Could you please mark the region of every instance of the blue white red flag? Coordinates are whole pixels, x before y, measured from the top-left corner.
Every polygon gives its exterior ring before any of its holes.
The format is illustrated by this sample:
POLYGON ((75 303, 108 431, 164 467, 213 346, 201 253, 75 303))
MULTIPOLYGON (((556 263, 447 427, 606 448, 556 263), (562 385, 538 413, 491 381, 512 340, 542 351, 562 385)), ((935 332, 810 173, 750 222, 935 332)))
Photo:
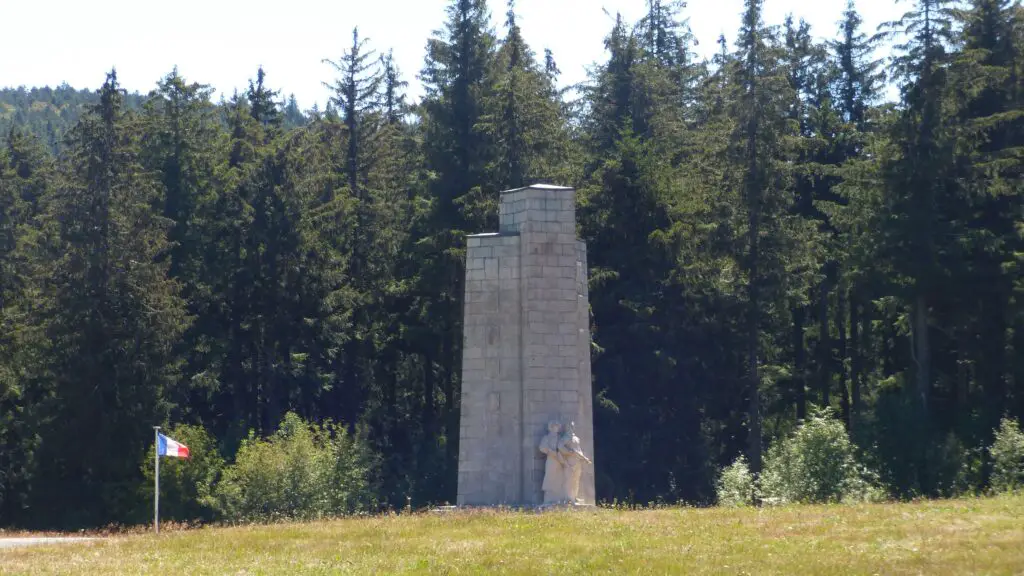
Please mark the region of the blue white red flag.
POLYGON ((158 455, 168 457, 189 458, 189 448, 186 446, 162 434, 158 434, 158 455))

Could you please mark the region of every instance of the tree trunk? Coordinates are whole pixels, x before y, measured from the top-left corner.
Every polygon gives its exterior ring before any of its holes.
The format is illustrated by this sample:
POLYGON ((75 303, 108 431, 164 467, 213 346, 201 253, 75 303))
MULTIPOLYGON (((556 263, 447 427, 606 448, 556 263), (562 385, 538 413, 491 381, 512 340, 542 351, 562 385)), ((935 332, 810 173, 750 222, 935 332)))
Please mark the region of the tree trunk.
POLYGON ((851 413, 849 422, 851 431, 856 422, 861 406, 862 350, 859 331, 860 317, 860 309, 859 296, 856 291, 851 291, 849 306, 850 322, 850 344, 851 376, 850 380, 851 394, 851 413))
POLYGON ((1013 331, 1013 341, 1012 343, 1013 351, 1010 357, 1013 361, 1010 369, 1012 372, 1012 382, 1013 396, 1017 399, 1016 414, 1017 419, 1024 419, 1024 320, 1018 319, 1015 323, 1013 331))
POLYGON ((927 411, 930 386, 931 353, 929 335, 927 301, 922 293, 915 298, 912 310, 912 330, 914 361, 916 366, 915 377, 915 390, 922 408, 927 411))
POLYGON ((759 284, 758 269, 759 247, 758 237, 759 233, 759 210, 755 203, 750 215, 750 246, 749 250, 750 266, 750 278, 748 288, 748 312, 747 355, 748 364, 747 368, 748 386, 748 446, 751 471, 756 474, 761 471, 761 431, 758 358, 759 350, 759 284))
POLYGON ((460 427, 459 414, 455 400, 457 396, 454 365, 457 361, 454 350, 455 346, 454 338, 461 338, 461 331, 454 326, 449 331, 444 340, 442 353, 444 357, 444 423, 446 472, 443 477, 442 491, 446 499, 454 499, 455 494, 448 494, 457 484, 459 434, 460 427))
POLYGON ((1010 343, 1006 310, 1011 309, 1012 305, 1006 294, 1000 294, 982 301, 983 319, 981 349, 977 364, 977 372, 975 381, 979 383, 987 403, 986 409, 988 422, 994 427, 1005 410, 1007 401, 1011 396, 1008 384, 1013 381, 1012 369, 1008 364, 1008 351, 1010 343))
POLYGON ((851 421, 850 398, 848 383, 846 378, 847 342, 845 314, 847 313, 846 296, 846 290, 839 281, 837 272, 837 301, 835 309, 835 320, 838 336, 838 359, 837 364, 839 379, 841 416, 849 431, 851 421))
POLYGON ((896 324, 896 319, 893 314, 885 311, 882 318, 883 321, 881 331, 881 350, 879 350, 882 362, 882 372, 884 377, 892 376, 896 372, 898 347, 900 346, 900 338, 896 324))
POLYGON ((959 421, 966 423, 970 416, 968 405, 969 399, 970 377, 969 330, 961 331, 955 341, 956 351, 956 378, 955 403, 953 411, 959 421))
POLYGON ((434 406, 435 386, 435 379, 434 370, 433 353, 428 351, 424 357, 424 400, 422 416, 422 423, 424 434, 424 438, 426 442, 433 442, 435 434, 434 429, 435 405, 434 406))
POLYGON ((861 361, 861 375, 862 393, 866 390, 869 380, 870 375, 877 371, 877 366, 876 354, 874 353, 873 334, 873 314, 874 310, 872 300, 868 297, 864 297, 861 318, 861 342, 858 350, 861 361))
POLYGON ((827 278, 821 282, 818 302, 819 306, 818 318, 819 326, 818 360, 819 378, 818 382, 821 407, 826 408, 830 405, 831 369, 832 348, 830 330, 828 298, 830 289, 830 282, 827 278))
POLYGON ((798 306, 793 309, 793 339, 795 366, 795 371, 793 380, 795 405, 797 418, 803 420, 806 416, 806 353, 804 341, 804 324, 806 312, 806 306, 798 306))

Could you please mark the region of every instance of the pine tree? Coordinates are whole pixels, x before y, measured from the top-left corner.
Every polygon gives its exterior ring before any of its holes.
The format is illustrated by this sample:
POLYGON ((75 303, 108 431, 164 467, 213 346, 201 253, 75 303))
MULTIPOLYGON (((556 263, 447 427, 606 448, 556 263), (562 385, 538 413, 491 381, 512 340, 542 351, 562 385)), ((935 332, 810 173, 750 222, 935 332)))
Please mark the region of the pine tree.
POLYGON ((405 91, 409 82, 402 80, 401 73, 393 59, 393 51, 389 50, 387 54, 382 56, 380 63, 382 74, 382 86, 381 105, 383 110, 385 122, 389 125, 395 125, 402 121, 403 116, 409 111, 405 91))
MULTIPOLYGON (((823 163, 828 161, 829 144, 826 140, 831 134, 829 127, 815 125, 827 111, 819 109, 817 100, 818 76, 824 74, 824 53, 812 42, 810 27, 803 19, 796 26, 789 15, 784 24, 784 39, 787 75, 792 101, 788 104, 787 117, 800 136, 793 161, 795 169, 793 185, 797 212, 803 219, 821 221, 825 219, 815 208, 815 201, 822 200, 829 190, 828 184, 822 176, 823 163)), ((817 288, 798 294, 791 313, 793 317, 794 376, 793 393, 798 420, 805 418, 807 411, 807 388, 811 375, 816 371, 820 406, 829 406, 831 397, 833 361, 832 355, 831 324, 829 317, 829 297, 836 280, 836 264, 831 261, 821 273, 822 278, 817 288), (807 362, 805 322, 818 320, 818 342, 813 364, 807 362)))
POLYGON ((61 255, 47 278, 45 309, 46 334, 54 345, 46 350, 48 372, 52 375, 54 390, 39 409, 39 480, 33 486, 33 506, 39 518, 67 526, 90 525, 110 517, 123 517, 134 504, 124 491, 138 482, 138 461, 152 437, 152 424, 162 422, 168 413, 164 398, 177 379, 179 366, 174 347, 186 323, 184 304, 161 256, 170 248, 166 237, 170 223, 153 209, 161 194, 158 182, 139 164, 138 123, 124 108, 123 95, 113 71, 99 92, 100 97, 68 137, 69 158, 65 178, 51 208, 61 255), (87 452, 76 449, 87 436, 93 449, 87 452))
POLYGON ((249 111, 252 117, 263 126, 268 139, 276 136, 282 124, 282 119, 278 105, 274 100, 280 92, 269 89, 265 84, 266 73, 261 65, 257 72, 257 78, 255 84, 250 78, 249 87, 246 95, 249 105, 249 111))
POLYGON ((642 123, 643 115, 637 114, 634 79, 640 55, 635 36, 629 30, 619 13, 615 25, 605 41, 605 48, 610 54, 608 62, 596 71, 588 97, 592 110, 588 117, 593 124, 586 126, 589 137, 589 147, 594 150, 613 150, 622 130, 627 129, 636 135, 647 136, 646 126, 642 123))
POLYGON ((477 126, 484 109, 484 101, 490 90, 489 74, 491 70, 495 39, 488 25, 489 15, 485 0, 453 0, 446 10, 449 17, 444 30, 429 40, 425 66, 421 74, 426 94, 422 105, 427 125, 427 162, 443 178, 436 184, 439 224, 462 231, 465 227, 455 208, 457 199, 483 183, 489 145, 486 137, 477 126))
POLYGON ((644 34, 673 41, 684 33, 676 27, 678 14, 659 12, 654 32, 648 32, 649 20, 643 20, 632 31, 620 17, 608 36, 609 58, 595 72, 586 91, 586 116, 582 119, 587 167, 579 208, 581 234, 587 242, 593 316, 596 440, 607 456, 599 472, 606 480, 608 498, 705 500, 709 498, 711 446, 709 427, 700 424, 702 414, 724 408, 707 389, 730 382, 729 365, 737 359, 703 348, 707 333, 698 320, 722 303, 717 286, 706 280, 717 264, 715 233, 702 226, 715 210, 710 192, 715 186, 713 137, 705 138, 711 132, 691 133, 686 123, 702 117, 687 91, 689 74, 698 77, 697 71, 641 45, 644 34), (701 363, 691 363, 687 356, 700 346, 701 363), (637 431, 628 438, 620 433, 624 428, 637 431), (648 464, 657 459, 660 463, 655 471, 648 464))
POLYGON ((301 127, 307 123, 307 118, 300 109, 294 94, 290 94, 284 107, 282 112, 283 116, 283 125, 286 130, 301 127))
MULTIPOLYGON (((564 129, 565 124, 559 101, 547 72, 541 69, 532 50, 526 43, 516 22, 514 3, 510 1, 506 22, 508 32, 497 54, 497 63, 503 70, 497 73, 498 78, 495 91, 487 101, 481 124, 494 143, 495 164, 490 179, 501 189, 519 188, 531 182, 554 179, 562 172, 567 153, 568 137, 564 129)), ((496 225, 492 216, 490 225, 496 225)))
MULTIPOLYGON (((854 184, 859 169, 865 160, 863 153, 875 128, 868 112, 877 102, 884 74, 881 70, 881 61, 871 57, 877 43, 860 30, 862 21, 853 1, 849 0, 840 25, 839 39, 829 43, 837 73, 836 108, 845 126, 836 131, 839 161, 843 166, 839 172, 854 184)), ((870 304, 873 288, 879 281, 872 272, 874 255, 870 255, 870 239, 865 237, 872 225, 859 218, 850 219, 846 214, 831 213, 830 217, 839 235, 835 245, 841 252, 841 267, 849 282, 850 370, 850 416, 847 422, 852 425, 862 407, 862 394, 866 377, 869 346, 867 336, 870 332, 870 304)), ((836 201, 848 205, 858 200, 846 197, 845 189, 856 191, 856 185, 845 188, 840 184, 835 187, 841 198, 836 201)))
POLYGON ((856 8, 854 0, 849 0, 840 25, 840 39, 830 44, 840 72, 839 98, 838 102, 845 121, 853 125, 858 131, 865 132, 868 119, 868 110, 875 104, 884 74, 880 70, 882 61, 870 59, 877 43, 860 31, 862 20, 856 8))
POLYGON ((347 173, 349 186, 352 194, 357 198, 363 198, 362 187, 365 183, 365 150, 376 127, 370 115, 378 109, 380 104, 379 88, 383 79, 377 67, 378 62, 374 57, 375 52, 366 50, 366 39, 359 39, 358 28, 354 28, 352 34, 352 44, 349 50, 336 62, 324 59, 342 76, 332 85, 324 84, 334 91, 331 101, 341 110, 342 118, 347 130, 348 149, 347 154, 347 173))
POLYGON ((942 217, 942 210, 953 207, 948 202, 956 195, 949 178, 950 142, 944 123, 942 105, 946 82, 947 44, 951 39, 953 27, 946 8, 949 0, 918 0, 914 8, 889 26, 889 30, 903 34, 908 40, 896 48, 901 52, 893 61, 893 71, 900 80, 904 109, 891 137, 899 148, 899 154, 884 171, 887 184, 888 210, 896 217, 886 235, 894 257, 894 268, 907 278, 907 299, 909 303, 915 393, 923 414, 927 414, 932 378, 931 309, 938 297, 937 288, 943 284, 943 268, 948 267, 939 244, 953 232, 945 227, 953 222, 942 217))
POLYGON ((34 313, 41 267, 46 265, 46 255, 40 245, 42 241, 39 216, 52 184, 53 164, 39 139, 12 128, 0 149, 0 445, 6 447, 0 453, 0 523, 24 522, 32 480, 34 465, 33 453, 36 442, 31 423, 34 407, 43 394, 34 378, 40 371, 38 350, 45 346, 45 336, 38 328, 38 319, 34 313))
POLYGON ((425 168, 434 175, 430 184, 431 211, 417 225, 419 260, 414 321, 418 324, 415 341, 409 344, 423 357, 422 445, 420 451, 420 493, 432 499, 454 500, 457 459, 459 375, 461 355, 461 325, 463 284, 464 234, 484 230, 495 211, 486 208, 496 204, 496 191, 486 179, 494 148, 479 124, 493 85, 490 75, 493 68, 495 38, 489 27, 489 15, 485 0, 452 0, 447 9, 448 19, 443 30, 429 40, 425 65, 421 74, 425 95, 421 106, 425 168), (444 402, 440 410, 437 405, 438 398, 444 402))
POLYGON ((218 273, 212 266, 211 253, 215 246, 215 213, 218 180, 215 173, 220 155, 223 134, 215 108, 210 99, 212 90, 209 86, 187 82, 175 69, 160 81, 143 108, 142 124, 146 134, 140 153, 140 160, 147 169, 158 175, 163 187, 163 216, 171 222, 169 260, 169 274, 181 285, 181 295, 188 303, 189 312, 195 319, 178 348, 186 360, 185 376, 191 385, 182 387, 172 399, 181 404, 179 413, 193 411, 203 414, 208 408, 191 397, 192 392, 202 398, 209 393, 209 381, 203 377, 216 367, 215 352, 220 341, 214 320, 217 301, 213 289, 218 273), (188 390, 197 385, 199 390, 188 390))
POLYGON ((733 103, 737 126, 733 136, 733 160, 740 174, 739 200, 745 220, 746 249, 741 259, 746 278, 746 356, 748 457, 752 471, 760 471, 762 446, 761 416, 761 393, 762 363, 765 359, 761 342, 763 325, 762 307, 780 296, 786 265, 799 267, 799 260, 783 263, 786 229, 791 220, 785 215, 790 206, 784 172, 780 165, 787 139, 785 111, 792 98, 779 53, 770 31, 762 21, 762 0, 746 0, 737 47, 733 103))
MULTIPOLYGON (((983 398, 981 430, 988 431, 996 427, 1015 391, 1007 386, 1015 380, 1021 381, 1023 375, 1014 373, 1007 350, 1016 350, 1007 336, 1023 327, 1020 304, 1014 302, 1014 277, 1020 277, 1016 255, 1021 253, 1022 245, 1017 229, 1023 220, 1021 209, 1024 190, 1020 158, 1024 155, 1024 99, 1021 95, 1020 64, 1024 51, 1018 35, 1023 23, 1016 11, 1018 7, 1006 0, 974 0, 967 9, 955 14, 962 25, 958 40, 962 48, 951 66, 950 92, 955 108, 957 179, 965 187, 966 207, 960 215, 966 219, 963 240, 969 270, 957 284, 962 289, 956 304, 965 311, 961 316, 962 334, 978 334, 974 341, 957 343, 962 355, 970 359, 983 398)), ((970 384, 966 376, 960 379, 956 397, 962 404, 956 409, 963 414, 971 403, 970 384)))

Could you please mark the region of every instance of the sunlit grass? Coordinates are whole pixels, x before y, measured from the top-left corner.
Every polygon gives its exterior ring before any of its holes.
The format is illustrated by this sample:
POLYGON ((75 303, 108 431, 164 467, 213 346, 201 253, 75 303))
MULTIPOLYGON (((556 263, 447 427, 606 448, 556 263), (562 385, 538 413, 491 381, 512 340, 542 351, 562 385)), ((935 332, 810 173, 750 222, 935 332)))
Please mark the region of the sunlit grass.
POLYGON ((1024 574, 1024 496, 1013 497, 856 506, 803 506, 763 509, 668 509, 632 511, 602 509, 540 513, 462 512, 347 519, 338 521, 188 530, 111 537, 101 541, 0 551, 0 574, 316 574, 433 573, 456 574, 504 573, 523 574, 704 574, 1024 574))

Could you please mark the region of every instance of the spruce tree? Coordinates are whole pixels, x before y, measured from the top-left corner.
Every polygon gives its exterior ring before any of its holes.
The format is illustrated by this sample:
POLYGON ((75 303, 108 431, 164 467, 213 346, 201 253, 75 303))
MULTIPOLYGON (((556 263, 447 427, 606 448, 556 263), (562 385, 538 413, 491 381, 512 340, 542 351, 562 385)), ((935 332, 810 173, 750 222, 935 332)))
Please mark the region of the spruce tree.
MULTIPOLYGON (((648 24, 644 19, 632 30, 620 17, 606 40, 610 53, 607 61, 596 69, 586 93, 585 140, 586 170, 579 203, 580 230, 588 245, 593 319, 596 441, 608 455, 599 473, 605 475, 609 498, 707 499, 711 473, 706 463, 713 457, 707 428, 700 424, 702 412, 720 413, 721 406, 708 392, 709 381, 728 382, 728 361, 720 362, 722 355, 702 348, 700 366, 687 362, 687 355, 701 345, 703 328, 697 319, 720 303, 717 290, 703 272, 718 265, 704 249, 715 243, 699 223, 712 213, 710 192, 715 175, 700 171, 715 164, 704 134, 691 133, 686 123, 700 117, 688 96, 682 72, 697 75, 686 65, 642 45, 648 24), (628 438, 620 433, 624 428, 637 431, 628 438), (648 464, 656 459, 661 463, 655 471, 648 464)), ((673 40, 685 34, 676 13, 660 13, 653 36, 673 40)))
POLYGON ((782 262, 787 255, 781 253, 791 220, 786 214, 790 205, 784 171, 781 166, 788 135, 785 118, 785 111, 792 97, 775 39, 762 20, 762 0, 746 0, 737 47, 733 103, 733 113, 738 122, 733 137, 732 157, 740 176, 738 184, 738 202, 745 221, 741 224, 746 246, 740 261, 746 277, 745 314, 747 405, 747 451, 751 469, 756 472, 760 471, 762 450, 761 409, 761 369, 765 359, 761 342, 764 323, 762 307, 779 297, 782 291, 785 265, 800 266, 798 261, 782 262))
POLYGON ((926 417, 932 383, 932 311, 949 262, 944 262, 945 251, 939 245, 954 232, 947 227, 954 221, 943 218, 942 210, 950 208, 956 192, 949 176, 951 144, 943 113, 943 97, 946 89, 948 56, 946 48, 952 37, 952 24, 947 8, 949 0, 917 0, 914 8, 888 27, 890 34, 900 33, 908 40, 896 47, 900 54, 892 60, 894 73, 901 82, 903 111, 893 128, 892 139, 898 147, 898 155, 883 169, 886 182, 887 208, 895 217, 884 233, 894 259, 894 269, 905 278, 905 297, 909 307, 915 395, 922 412, 926 417))
POLYGON ((459 390, 459 366, 461 362, 461 326, 464 265, 464 234, 484 230, 494 211, 479 208, 496 205, 496 190, 486 178, 493 155, 491 142, 479 125, 492 89, 495 38, 489 27, 489 13, 485 0, 452 0, 446 10, 448 17, 444 27, 428 41, 426 61, 420 76, 426 93, 421 105, 425 170, 434 175, 429 185, 430 211, 416 224, 420 267, 416 279, 419 296, 413 317, 418 325, 415 341, 409 344, 421 355, 423 366, 423 402, 421 412, 420 487, 417 493, 436 499, 454 500, 456 484, 459 390))
POLYGON ((272 90, 265 85, 266 73, 261 65, 258 69, 255 83, 250 79, 246 95, 249 105, 249 111, 252 117, 263 126, 268 139, 277 135, 282 123, 282 118, 275 98, 279 95, 279 91, 272 90))
MULTIPOLYGON (((981 427, 986 432, 996 428, 1009 399, 1021 393, 1008 387, 1012 383, 1022 381, 1020 372, 1014 373, 1011 357, 1020 348, 1010 340, 1010 335, 1021 330, 1023 309, 1014 297, 1014 279, 1019 276, 1018 256, 1022 249, 1021 237, 1017 231, 1022 220, 1023 171, 1019 160, 1024 153, 1024 101, 1022 97, 1020 69, 1024 48, 1019 36, 1023 23, 1018 12, 1020 6, 1005 0, 973 0, 967 9, 956 13, 961 29, 957 42, 962 48, 951 65, 950 99, 955 105, 957 179, 965 188, 965 208, 960 215, 965 220, 966 228, 962 241, 966 246, 967 272, 959 279, 957 305, 963 309, 961 333, 979 335, 974 341, 958 343, 960 348, 976 367, 974 375, 983 397, 981 427)), ((970 383, 963 377, 956 397, 966 404, 956 407, 961 414, 971 404, 970 383)), ((1023 403, 1015 407, 1018 414, 1024 407, 1023 403)))
POLYGON ((838 105, 843 115, 843 119, 862 132, 867 129, 868 111, 876 102, 884 74, 881 69, 882 60, 871 59, 877 43, 861 31, 862 20, 856 8, 854 0, 848 0, 840 26, 840 38, 830 44, 840 72, 838 105))
POLYGON ((380 100, 379 89, 383 79, 377 65, 374 51, 366 49, 367 39, 359 39, 358 28, 354 28, 352 34, 352 43, 350 49, 336 62, 324 59, 341 75, 332 85, 324 83, 335 92, 330 100, 341 110, 342 118, 347 130, 347 174, 350 191, 357 198, 363 198, 362 188, 365 183, 365 151, 376 127, 371 114, 379 108, 380 100))
POLYGON ((840 22, 838 39, 830 42, 831 55, 836 67, 837 81, 835 107, 844 125, 835 132, 840 165, 839 175, 843 181, 835 186, 839 197, 834 200, 839 210, 824 209, 836 229, 838 236, 835 245, 841 258, 840 264, 849 283, 850 371, 850 424, 854 423, 863 407, 863 393, 868 373, 872 371, 871 344, 872 300, 879 294, 884 281, 873 265, 878 255, 874 251, 875 207, 865 204, 873 197, 872 186, 864 177, 875 165, 875 160, 864 155, 865 150, 877 135, 877 119, 869 112, 877 104, 884 74, 881 68, 882 61, 872 58, 877 41, 861 31, 862 20, 852 0, 850 0, 840 22))
POLYGON ((408 82, 402 79, 401 72, 395 63, 393 57, 393 51, 389 50, 387 54, 381 56, 380 62, 382 78, 381 106, 384 114, 384 121, 389 125, 395 125, 402 121, 403 116, 408 112, 405 90, 408 86, 408 82))
POLYGON ((163 186, 162 213, 171 222, 169 260, 169 274, 181 285, 181 295, 188 303, 189 312, 195 319, 179 346, 180 353, 186 358, 185 376, 190 384, 179 389, 173 399, 181 404, 177 413, 208 413, 208 407, 196 400, 209 394, 210 380, 204 376, 217 365, 214 352, 220 344, 214 311, 219 302, 213 288, 219 273, 213 266, 212 255, 216 247, 214 212, 217 199, 216 167, 219 162, 223 134, 215 108, 210 99, 213 90, 208 86, 187 82, 175 69, 160 81, 143 108, 142 125, 146 135, 140 151, 140 162, 159 177, 163 186))
POLYGON ((55 391, 39 406, 39 477, 33 487, 32 504, 39 518, 66 527, 92 525, 111 517, 124 517, 134 505, 128 489, 139 481, 137 463, 152 439, 152 426, 163 422, 167 414, 165 398, 178 379, 179 361, 175 354, 176 343, 187 323, 178 284, 168 277, 168 264, 162 257, 170 247, 167 238, 170 222, 153 209, 160 197, 160 184, 139 164, 139 123, 126 109, 115 71, 110 73, 99 93, 99 102, 90 108, 68 137, 68 159, 64 177, 50 209, 61 256, 48 275, 44 302, 46 333, 53 345, 44 351, 55 391), (89 438, 91 451, 79 450, 83 438, 89 438))
POLYGON ((40 277, 53 254, 46 251, 39 215, 52 187, 53 163, 39 139, 12 127, 0 148, 0 445, 5 447, 0 453, 0 523, 24 523, 32 484, 36 441, 32 420, 38 401, 50 391, 39 378, 42 372, 39 352, 46 344, 36 312, 40 277))
MULTIPOLYGON (((503 69, 498 72, 496 89, 486 102, 485 113, 481 120, 482 125, 494 143, 494 164, 490 178, 499 189, 518 188, 532 182, 556 178, 563 173, 568 141, 559 100, 547 72, 541 69, 532 50, 526 43, 516 22, 514 3, 510 1, 506 21, 507 33, 497 53, 497 65, 503 69)), ((492 216, 490 226, 496 226, 492 216)))

